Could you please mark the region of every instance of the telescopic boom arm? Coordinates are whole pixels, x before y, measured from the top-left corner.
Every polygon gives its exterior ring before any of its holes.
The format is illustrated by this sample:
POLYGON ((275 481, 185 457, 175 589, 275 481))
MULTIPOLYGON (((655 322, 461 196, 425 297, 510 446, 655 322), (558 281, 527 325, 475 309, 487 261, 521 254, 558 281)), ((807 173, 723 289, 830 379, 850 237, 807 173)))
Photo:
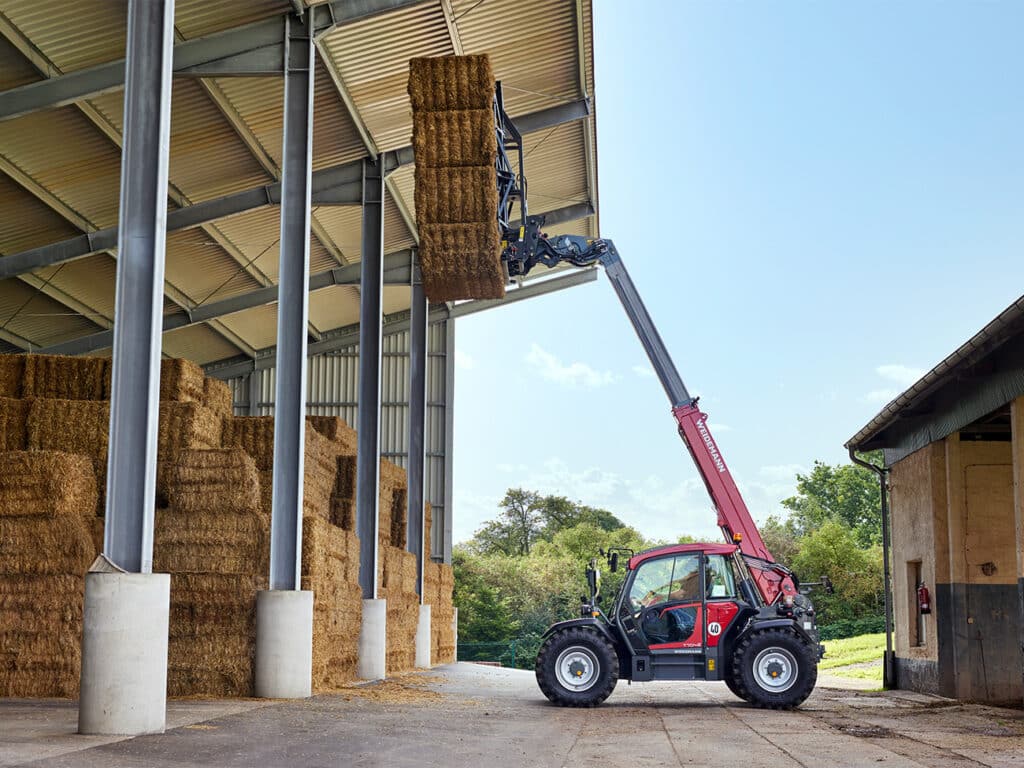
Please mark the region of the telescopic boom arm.
POLYGON ((716 509, 718 523, 727 541, 738 545, 751 572, 751 576, 766 604, 771 604, 784 595, 797 595, 797 588, 789 570, 774 562, 745 503, 707 424, 707 416, 699 410, 696 398, 691 397, 684 384, 612 241, 567 235, 549 238, 541 232, 543 217, 528 217, 527 223, 504 240, 502 257, 510 277, 524 275, 539 264, 550 268, 566 262, 579 268, 599 264, 603 267, 669 399, 679 432, 695 463, 716 509))

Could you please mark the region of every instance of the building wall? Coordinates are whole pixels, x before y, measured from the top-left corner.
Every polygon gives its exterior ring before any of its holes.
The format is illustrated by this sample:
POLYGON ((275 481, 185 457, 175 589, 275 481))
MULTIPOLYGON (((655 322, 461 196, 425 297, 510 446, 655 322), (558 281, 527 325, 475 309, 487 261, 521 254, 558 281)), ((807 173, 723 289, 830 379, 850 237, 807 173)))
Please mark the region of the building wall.
MULTIPOLYGON (((430 324, 428 333, 426 459, 426 496, 431 505, 433 518, 431 552, 434 559, 450 563, 452 543, 451 505, 452 469, 451 460, 454 390, 454 364, 448 353, 454 346, 454 321, 430 324)), ((381 414, 380 427, 382 456, 404 468, 408 461, 409 421, 409 332, 401 331, 383 336, 381 371, 381 414)), ((352 345, 333 352, 309 357, 307 376, 307 412, 312 415, 339 416, 358 431, 358 345, 352 345)), ((276 368, 270 367, 227 381, 232 388, 236 415, 272 415, 275 396, 276 368)))
MULTIPOLYGON (((1014 445, 1009 442, 966 442, 956 434, 922 448, 891 467, 894 616, 897 678, 900 687, 971 700, 995 702, 1020 701, 1024 696, 1022 673, 1022 632, 1024 609, 1020 526, 1016 525, 1022 492, 1014 486, 1014 445), (914 580, 917 573, 931 591, 933 612, 919 622, 914 580), (916 643, 918 627, 924 627, 924 641, 916 643)), ((1015 446, 1019 458, 1023 452, 1019 439, 1015 446)))

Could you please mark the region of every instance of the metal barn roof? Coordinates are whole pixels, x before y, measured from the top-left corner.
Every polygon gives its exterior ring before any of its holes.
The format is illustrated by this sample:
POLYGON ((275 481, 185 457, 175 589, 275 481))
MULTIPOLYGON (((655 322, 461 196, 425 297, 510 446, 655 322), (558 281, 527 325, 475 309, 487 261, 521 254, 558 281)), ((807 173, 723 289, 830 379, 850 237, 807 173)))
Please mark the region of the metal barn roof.
MULTIPOLYGON (((278 0, 177 0, 175 22, 177 35, 171 121, 165 312, 176 317, 176 328, 164 333, 164 353, 205 363, 254 358, 275 343, 276 311, 272 295, 278 272, 279 215, 273 185, 280 179, 283 87, 281 76, 237 76, 229 54, 265 43, 288 13, 319 14, 313 168, 325 179, 368 156, 406 148, 411 139, 411 110, 406 92, 407 62, 413 56, 488 52, 512 117, 543 114, 526 140, 531 213, 559 211, 558 231, 597 237, 596 130, 591 110, 584 104, 594 93, 591 0, 348 0, 330 3, 278 0), (181 73, 189 61, 201 62, 189 77, 181 73)), ((0 278, 0 350, 105 352, 103 332, 112 328, 117 226, 123 91, 107 74, 125 54, 126 3, 119 0, 6 0, 0 16, 0 278)), ((317 275, 360 261, 360 208, 313 201, 310 273, 317 275)), ((404 164, 389 177, 385 227, 385 253, 398 253, 416 244, 412 167, 404 164)), ((314 339, 358 321, 358 287, 324 279, 310 299, 310 335, 314 339)), ((385 313, 401 312, 409 306, 409 289, 393 285, 385 289, 385 313)))

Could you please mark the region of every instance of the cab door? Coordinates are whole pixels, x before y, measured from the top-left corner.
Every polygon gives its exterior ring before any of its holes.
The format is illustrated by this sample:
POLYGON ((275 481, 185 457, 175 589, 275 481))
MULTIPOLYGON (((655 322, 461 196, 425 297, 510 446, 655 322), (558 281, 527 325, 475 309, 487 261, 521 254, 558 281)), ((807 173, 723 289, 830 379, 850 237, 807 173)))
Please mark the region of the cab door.
POLYGON ((703 596, 703 574, 700 553, 684 553, 652 559, 641 563, 636 572, 628 593, 620 608, 620 617, 635 651, 689 653, 701 653, 704 645, 706 612, 703 596))

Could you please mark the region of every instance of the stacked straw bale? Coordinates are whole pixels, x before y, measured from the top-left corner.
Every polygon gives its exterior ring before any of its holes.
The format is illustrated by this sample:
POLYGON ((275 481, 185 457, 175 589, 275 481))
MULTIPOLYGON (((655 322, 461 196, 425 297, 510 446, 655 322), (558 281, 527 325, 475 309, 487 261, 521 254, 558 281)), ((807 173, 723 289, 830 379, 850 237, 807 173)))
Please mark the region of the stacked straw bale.
POLYGON ((384 545, 379 548, 379 581, 378 596, 387 600, 386 637, 388 674, 396 674, 413 669, 415 665, 415 637, 419 619, 419 597, 416 592, 416 556, 400 547, 384 545))
POLYGON ((0 451, 17 451, 26 450, 28 446, 28 431, 27 426, 29 412, 33 401, 29 399, 20 399, 12 397, 0 397, 0 451))
POLYGON ((415 155, 415 203, 417 223, 421 237, 420 254, 425 292, 431 302, 504 297, 504 278, 500 258, 500 234, 496 220, 498 201, 495 163, 497 148, 493 107, 494 79, 487 55, 470 55, 411 59, 408 89, 413 110, 413 144, 415 155))
POLYGON ((452 663, 455 659, 455 634, 453 626, 454 617, 453 598, 454 576, 451 566, 428 561, 424 566, 423 601, 431 605, 431 655, 432 663, 437 664, 452 663))
POLYGON ((22 394, 22 384, 25 356, 4 354, 0 356, 0 397, 9 398, 20 398, 22 394))
POLYGON ((0 590, 0 697, 75 697, 78 692, 81 657, 82 606, 84 598, 84 575, 96 553, 86 521, 96 504, 96 488, 91 460, 62 452, 0 452, 0 590))
POLYGON ((111 361, 106 358, 74 357, 30 354, 24 356, 21 396, 73 400, 103 400, 110 398, 111 361))
POLYGON ((250 696, 253 688, 252 667, 255 650, 255 592, 267 588, 268 519, 260 513, 258 477, 254 461, 240 449, 210 450, 181 450, 167 470, 167 507, 157 511, 154 541, 154 569, 172 574, 171 615, 168 654, 168 691, 173 695, 250 696))

